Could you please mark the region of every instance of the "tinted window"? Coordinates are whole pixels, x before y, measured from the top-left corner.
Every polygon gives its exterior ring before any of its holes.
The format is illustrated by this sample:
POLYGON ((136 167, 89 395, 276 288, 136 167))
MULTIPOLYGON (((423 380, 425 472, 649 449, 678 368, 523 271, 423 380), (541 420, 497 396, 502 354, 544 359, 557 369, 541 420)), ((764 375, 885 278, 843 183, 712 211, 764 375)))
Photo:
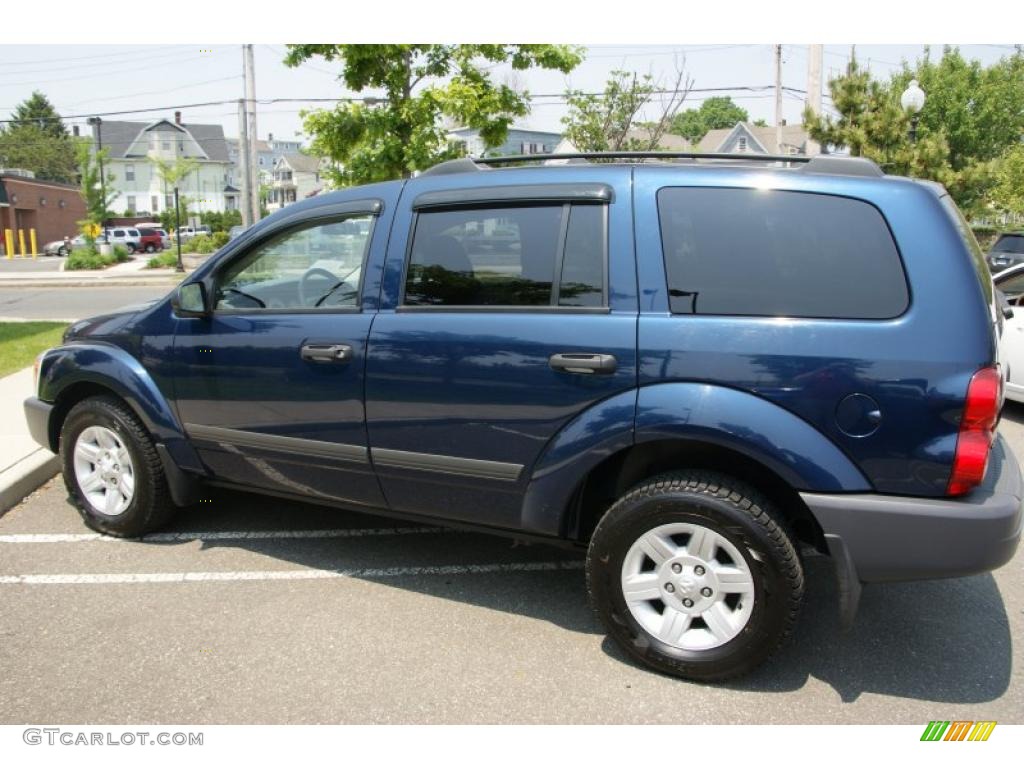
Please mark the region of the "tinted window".
POLYGON ((113 232, 113 236, 118 237, 123 237, 126 235, 125 234, 124 230, 114 230, 113 232))
POLYGON ((326 223, 290 231, 253 247, 239 259, 229 264, 217 280, 216 309, 274 310, 279 309, 327 309, 357 306, 362 266, 369 243, 371 217, 361 217, 367 226, 354 235, 345 221, 326 223))
POLYGON ((559 306, 599 307, 604 305, 605 233, 605 206, 590 205, 586 206, 576 206, 571 209, 566 238, 559 292, 559 306))
POLYGON ((992 251, 1016 253, 1019 254, 1024 254, 1024 235, 1002 235, 994 245, 992 251))
POLYGON ((157 234, 155 230, 147 229, 138 230, 140 236, 144 237, 148 237, 153 236, 157 234))
POLYGON ((806 193, 741 189, 665 188, 657 194, 671 309, 676 313, 869 319, 891 318, 900 315, 907 306, 908 292, 899 255, 883 217, 873 206, 853 199, 806 193))
POLYGON ((604 300, 604 206, 547 205, 422 212, 418 215, 406 278, 404 304, 425 306, 601 306, 604 300))
POLYGON ((1009 276, 1001 275, 995 279, 995 284, 998 289, 1009 296, 1017 296, 1024 293, 1024 272, 1016 272, 1009 276))

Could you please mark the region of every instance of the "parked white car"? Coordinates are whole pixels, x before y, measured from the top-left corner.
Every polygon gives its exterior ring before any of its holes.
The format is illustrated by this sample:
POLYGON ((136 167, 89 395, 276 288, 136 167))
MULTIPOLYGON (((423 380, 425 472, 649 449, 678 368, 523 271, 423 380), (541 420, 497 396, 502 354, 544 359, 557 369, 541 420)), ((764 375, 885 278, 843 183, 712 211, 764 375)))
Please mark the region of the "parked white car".
POLYGON ((1000 360, 1005 369, 1005 394, 1008 399, 1024 403, 1024 263, 1002 271, 994 277, 995 288, 1003 294, 1007 304, 1013 309, 1014 317, 1004 319, 1004 326, 1000 342, 1000 360))

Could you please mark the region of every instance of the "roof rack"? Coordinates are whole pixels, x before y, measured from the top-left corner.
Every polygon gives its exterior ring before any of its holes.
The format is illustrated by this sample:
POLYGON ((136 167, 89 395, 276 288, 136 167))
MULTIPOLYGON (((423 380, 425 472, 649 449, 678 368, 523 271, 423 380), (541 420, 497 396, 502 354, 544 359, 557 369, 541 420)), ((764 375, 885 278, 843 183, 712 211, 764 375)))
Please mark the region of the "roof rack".
POLYGON ((690 160, 698 162, 705 161, 715 164, 758 163, 776 163, 799 164, 801 172, 868 177, 880 177, 884 174, 877 164, 868 158, 827 155, 769 155, 746 153, 705 153, 658 151, 621 151, 617 152, 585 152, 498 156, 481 158, 465 157, 443 162, 425 171, 420 175, 439 175, 489 170, 494 166, 555 161, 574 163, 596 160, 690 160))

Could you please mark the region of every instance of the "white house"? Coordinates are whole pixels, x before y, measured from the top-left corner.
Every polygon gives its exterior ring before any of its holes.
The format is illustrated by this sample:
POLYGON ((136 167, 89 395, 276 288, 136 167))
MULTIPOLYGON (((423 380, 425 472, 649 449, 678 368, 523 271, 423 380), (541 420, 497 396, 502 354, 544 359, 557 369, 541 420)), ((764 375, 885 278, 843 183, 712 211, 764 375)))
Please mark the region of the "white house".
POLYGON ((165 119, 150 122, 104 121, 93 129, 94 148, 100 144, 110 153, 104 165, 104 172, 117 194, 110 207, 117 212, 128 210, 153 214, 174 208, 173 189, 160 178, 155 161, 159 159, 170 164, 184 158, 195 159, 198 168, 178 183, 179 194, 188 198, 191 210, 196 212, 223 211, 238 208, 239 192, 231 183, 231 165, 222 125, 190 124, 181 122, 181 113, 177 112, 173 121, 165 119))
POLYGON ((301 154, 284 154, 274 164, 272 181, 267 200, 267 210, 273 211, 292 203, 315 195, 324 189, 325 185, 321 175, 324 165, 323 159, 301 154))

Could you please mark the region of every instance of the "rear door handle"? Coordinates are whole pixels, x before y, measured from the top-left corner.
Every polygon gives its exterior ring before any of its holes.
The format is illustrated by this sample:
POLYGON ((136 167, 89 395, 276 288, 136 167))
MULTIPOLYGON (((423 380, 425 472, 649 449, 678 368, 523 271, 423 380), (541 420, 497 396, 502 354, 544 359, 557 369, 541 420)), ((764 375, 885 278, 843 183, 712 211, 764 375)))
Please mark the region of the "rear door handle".
POLYGON ((346 363, 351 361, 353 357, 353 348, 347 344, 311 344, 302 344, 300 351, 300 355, 303 360, 318 363, 346 363))
POLYGON ((559 353, 549 356, 549 366, 554 370, 580 374, 599 374, 608 375, 614 373, 617 368, 617 360, 613 355, 594 353, 559 353))

